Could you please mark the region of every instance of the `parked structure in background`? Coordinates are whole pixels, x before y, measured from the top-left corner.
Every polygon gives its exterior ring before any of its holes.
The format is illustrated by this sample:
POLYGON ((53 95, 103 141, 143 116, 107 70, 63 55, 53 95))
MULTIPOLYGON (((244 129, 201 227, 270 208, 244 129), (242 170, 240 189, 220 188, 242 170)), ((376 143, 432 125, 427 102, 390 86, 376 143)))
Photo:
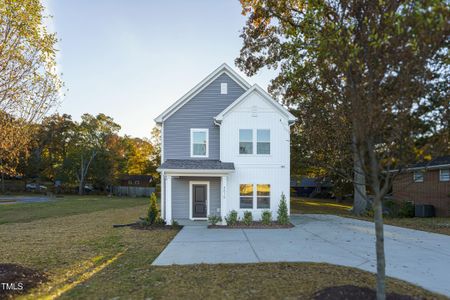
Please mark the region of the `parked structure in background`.
POLYGON ((322 177, 310 177, 292 176, 290 182, 291 192, 293 196, 301 197, 322 198, 327 198, 331 197, 333 184, 329 179, 322 177))
POLYGON ((144 196, 148 197, 155 191, 155 187, 150 187, 153 181, 153 177, 150 175, 121 175, 118 181, 119 185, 113 187, 113 194, 119 196, 143 197, 144 196))
POLYGON ((152 182, 153 182, 153 177, 150 175, 121 175, 119 178, 119 185, 122 186, 126 186, 145 187, 150 187, 152 182))
POLYGON ((399 200, 410 201, 417 205, 433 205, 436 216, 450 216, 450 155, 436 158, 429 162, 420 163, 412 165, 407 168, 405 173, 398 175, 393 182, 393 198, 399 200))

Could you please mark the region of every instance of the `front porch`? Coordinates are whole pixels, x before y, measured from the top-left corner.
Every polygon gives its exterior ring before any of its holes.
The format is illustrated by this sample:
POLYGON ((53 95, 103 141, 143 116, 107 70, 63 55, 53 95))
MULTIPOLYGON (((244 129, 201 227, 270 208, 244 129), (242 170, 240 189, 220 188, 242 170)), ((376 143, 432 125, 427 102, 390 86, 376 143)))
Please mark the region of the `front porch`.
POLYGON ((234 172, 234 165, 231 163, 224 163, 214 160, 168 160, 158 169, 161 173, 161 215, 169 225, 175 220, 182 225, 198 224, 200 220, 204 225, 209 215, 220 215, 224 221, 227 210, 227 179, 230 173, 234 172))

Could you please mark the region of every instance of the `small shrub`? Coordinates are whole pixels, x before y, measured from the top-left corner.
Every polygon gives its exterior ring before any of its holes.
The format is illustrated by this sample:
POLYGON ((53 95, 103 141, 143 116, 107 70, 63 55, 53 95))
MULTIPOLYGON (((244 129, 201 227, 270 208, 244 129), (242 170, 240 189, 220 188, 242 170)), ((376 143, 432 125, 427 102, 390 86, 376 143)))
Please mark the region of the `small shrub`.
POLYGON ((225 216, 225 220, 228 226, 236 225, 238 221, 238 215, 237 211, 234 210, 230 211, 230 212, 226 218, 225 216))
POLYGON ((399 206, 398 213, 398 217, 403 218, 410 218, 414 217, 415 213, 414 203, 407 201, 403 201, 399 206))
POLYGON ((288 211, 286 198, 283 192, 281 195, 281 199, 279 204, 277 214, 278 212, 277 220, 279 224, 285 225, 289 223, 289 220, 288 211))
POLYGON ((181 227, 177 221, 173 220, 172 223, 172 228, 175 228, 176 229, 181 227))
POLYGON ((159 216, 159 212, 157 207, 157 203, 156 194, 154 193, 152 193, 150 197, 150 204, 147 215, 147 220, 150 224, 150 225, 154 224, 157 219, 159 216))
POLYGON ((267 225, 271 225, 272 219, 272 215, 271 211, 267 210, 266 210, 262 212, 261 219, 262 224, 267 225))
POLYGON ((208 221, 214 226, 218 223, 222 221, 222 220, 221 216, 213 215, 212 215, 208 217, 208 221))
MULTIPOLYGON (((152 224, 157 225, 163 226, 167 224, 166 223, 165 220, 159 217, 158 217, 153 221, 155 222, 152 224)), ((177 221, 172 221, 175 222, 177 221)))
POLYGON ((135 223, 141 227, 151 226, 150 225, 150 224, 148 220, 146 219, 141 219, 139 220, 135 223))
POLYGON ((250 226, 251 225, 253 221, 252 212, 250 211, 245 211, 244 214, 243 221, 246 226, 250 226))
POLYGON ((388 215, 392 217, 396 217, 398 215, 398 211, 399 209, 398 205, 394 200, 390 199, 383 201, 383 212, 387 212, 388 215))
POLYGON ((365 213, 366 216, 372 218, 374 217, 374 212, 373 208, 369 208, 371 209, 367 209, 365 213))

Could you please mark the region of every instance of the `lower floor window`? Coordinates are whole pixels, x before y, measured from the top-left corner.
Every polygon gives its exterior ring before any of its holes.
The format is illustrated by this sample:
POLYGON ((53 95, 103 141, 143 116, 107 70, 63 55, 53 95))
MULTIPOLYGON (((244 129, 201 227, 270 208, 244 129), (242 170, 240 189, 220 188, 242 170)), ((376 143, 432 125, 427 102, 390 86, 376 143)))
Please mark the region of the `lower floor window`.
POLYGON ((240 209, 252 209, 256 206, 257 209, 270 209, 270 184, 256 184, 256 196, 253 189, 255 185, 251 184, 240 184, 240 209))
POLYGON ((270 184, 257 184, 257 208, 260 209, 266 209, 270 208, 270 184))
POLYGON ((251 184, 240 184, 240 208, 243 209, 248 209, 248 208, 252 209, 253 207, 253 185, 251 184))

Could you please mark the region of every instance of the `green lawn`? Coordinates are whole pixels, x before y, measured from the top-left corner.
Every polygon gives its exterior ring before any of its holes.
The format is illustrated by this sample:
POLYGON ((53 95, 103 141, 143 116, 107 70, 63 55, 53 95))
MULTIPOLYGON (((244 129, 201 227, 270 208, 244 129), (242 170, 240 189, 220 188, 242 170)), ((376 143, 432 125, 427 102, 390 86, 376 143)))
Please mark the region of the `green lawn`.
MULTIPOLYGON (((350 210, 352 207, 352 203, 337 203, 330 199, 316 199, 291 197, 291 213, 296 214, 332 214, 369 221, 373 221, 373 217, 359 216, 355 216, 351 214, 350 210)), ((443 234, 450 235, 450 217, 418 218, 399 218, 385 217, 384 222, 385 224, 420 230, 425 231, 443 234)))
POLYGON ((34 203, 25 203, 3 204, 0 205, 0 224, 10 223, 29 222, 40 219, 55 217, 60 217, 86 213, 116 208, 132 207, 146 204, 149 200, 146 198, 136 198, 114 197, 108 198, 104 196, 65 196, 62 198, 52 198, 52 200, 48 202, 34 203))
MULTIPOLYGON (((128 228, 112 228, 112 224, 132 222, 145 214, 147 207, 145 199, 117 199, 81 197, 63 199, 69 203, 39 204, 25 205, 23 211, 17 206, 8 207, 9 213, 22 215, 14 219, 10 215, 6 224, 0 225, 0 263, 15 263, 36 269, 46 273, 50 280, 23 297, 29 299, 43 298, 92 299, 142 299, 146 298, 161 299, 194 299, 285 298, 308 299, 319 289, 330 286, 350 284, 368 287, 375 287, 375 276, 370 273, 355 269, 324 264, 308 263, 282 263, 230 265, 209 265, 154 267, 150 264, 178 232, 174 230, 160 230, 147 231, 128 228), (58 211, 65 215, 58 217, 58 211)), ((413 285, 398 280, 388 279, 388 291, 430 298, 440 297, 413 285)), ((1 206, 0 211, 2 218, 7 217, 1 206)))

